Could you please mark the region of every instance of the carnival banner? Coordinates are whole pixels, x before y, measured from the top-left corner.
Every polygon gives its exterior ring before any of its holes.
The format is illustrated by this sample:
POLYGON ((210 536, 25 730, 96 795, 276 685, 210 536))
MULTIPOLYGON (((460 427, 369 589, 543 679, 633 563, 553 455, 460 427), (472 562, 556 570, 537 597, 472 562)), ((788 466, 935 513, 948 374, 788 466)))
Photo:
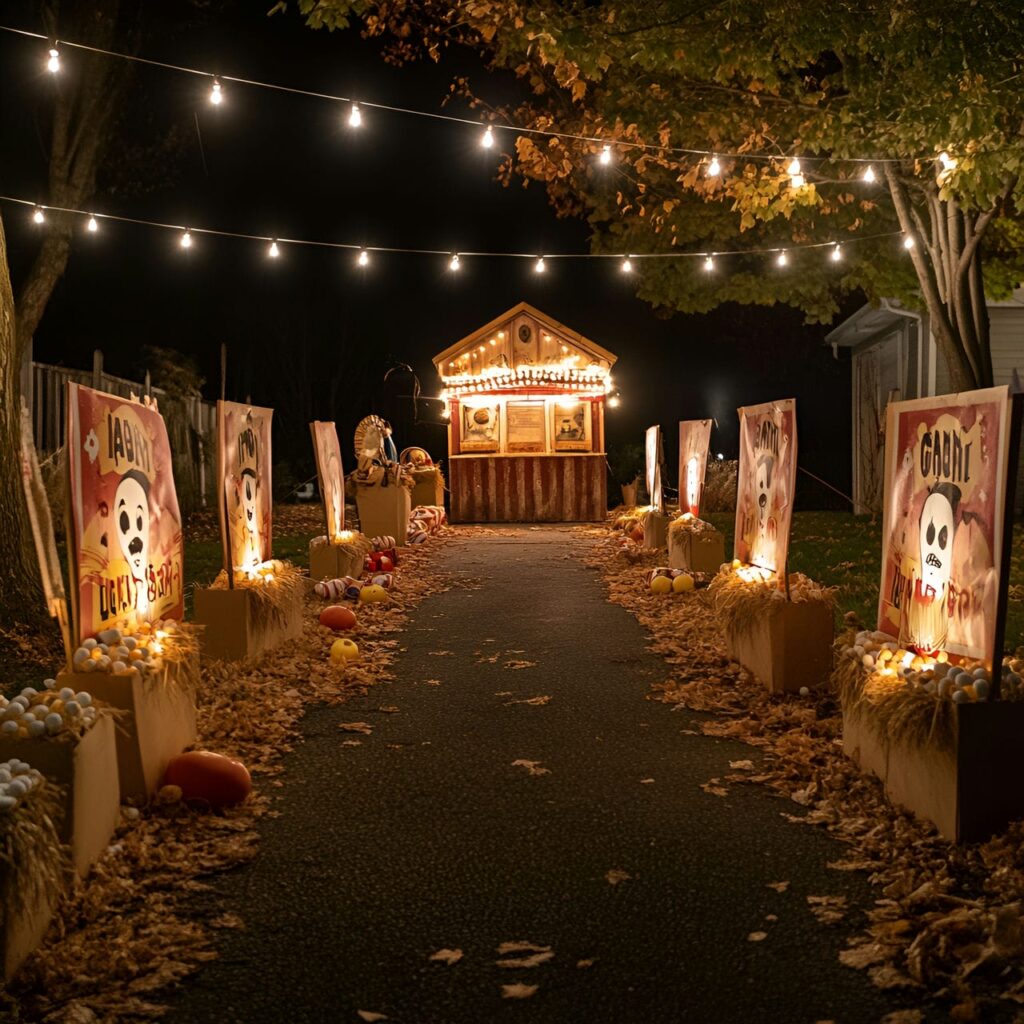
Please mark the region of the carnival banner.
POLYGON ((795 400, 787 399, 739 409, 740 441, 734 548, 734 558, 772 572, 785 573, 794 499, 797 450, 795 400))
POLYGON ((701 499, 703 493, 712 422, 709 418, 702 420, 679 421, 679 503, 681 512, 690 512, 694 517, 699 517, 701 499))
POLYGON ((71 527, 69 562, 71 566, 75 638, 76 644, 106 628, 130 628, 139 622, 183 617, 183 532, 172 472, 172 461, 166 426, 154 403, 129 400, 69 382, 67 386, 67 441, 71 527))
POLYGON ((648 428, 645 434, 645 479, 649 502, 652 507, 659 511, 663 511, 664 505, 661 472, 661 437, 659 424, 648 428))
POLYGON ((310 425, 316 462, 320 492, 326 514, 327 535, 331 542, 338 543, 345 528, 345 511, 344 478, 340 445, 334 422, 313 421, 310 425))
POLYGON ((250 573, 272 557, 271 427, 273 410, 218 400, 218 456, 223 498, 220 504, 220 518, 226 570, 233 581, 233 570, 250 573))
POLYGON ((986 660, 994 655, 1001 564, 1004 521, 1006 513, 1012 400, 1007 386, 894 403, 887 406, 882 568, 877 627, 897 638, 900 644, 926 656, 941 651, 986 660))

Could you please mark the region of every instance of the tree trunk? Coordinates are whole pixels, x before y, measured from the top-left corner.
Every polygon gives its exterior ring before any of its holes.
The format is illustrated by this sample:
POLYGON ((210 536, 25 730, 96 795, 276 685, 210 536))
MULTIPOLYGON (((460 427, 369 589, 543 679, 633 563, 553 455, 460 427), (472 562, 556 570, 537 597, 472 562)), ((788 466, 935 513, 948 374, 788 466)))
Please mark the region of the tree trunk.
POLYGON ((0 387, 5 398, 0 404, 0 535, 4 540, 4 568, 0 575, 0 620, 6 628, 26 628, 35 631, 47 628, 49 617, 41 582, 40 571, 22 483, 20 378, 23 351, 17 343, 13 294, 9 275, 4 227, 0 217, 0 387))

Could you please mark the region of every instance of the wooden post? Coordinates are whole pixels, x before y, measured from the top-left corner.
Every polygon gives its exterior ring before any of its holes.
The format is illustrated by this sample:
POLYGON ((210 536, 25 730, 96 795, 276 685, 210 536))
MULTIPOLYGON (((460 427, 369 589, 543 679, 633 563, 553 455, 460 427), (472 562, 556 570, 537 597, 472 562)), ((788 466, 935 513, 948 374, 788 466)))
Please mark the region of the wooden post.
POLYGON ((94 349, 93 356, 93 372, 92 387, 96 390, 102 390, 103 358, 102 350, 94 349))

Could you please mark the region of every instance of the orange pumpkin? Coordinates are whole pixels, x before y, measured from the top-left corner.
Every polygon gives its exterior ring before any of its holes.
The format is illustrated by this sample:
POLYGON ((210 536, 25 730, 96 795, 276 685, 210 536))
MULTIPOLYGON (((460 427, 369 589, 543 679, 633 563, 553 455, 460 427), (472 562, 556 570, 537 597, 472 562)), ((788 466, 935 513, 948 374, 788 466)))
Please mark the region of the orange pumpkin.
POLYGON ((243 802, 251 794, 252 786, 250 774, 241 761, 210 751, 190 751, 171 758, 166 769, 164 785, 179 786, 184 800, 202 800, 217 808, 235 805, 243 802))
POLYGON ((319 617, 320 624, 336 632, 351 630, 356 626, 357 620, 355 613, 349 607, 338 605, 334 605, 324 608, 319 617))

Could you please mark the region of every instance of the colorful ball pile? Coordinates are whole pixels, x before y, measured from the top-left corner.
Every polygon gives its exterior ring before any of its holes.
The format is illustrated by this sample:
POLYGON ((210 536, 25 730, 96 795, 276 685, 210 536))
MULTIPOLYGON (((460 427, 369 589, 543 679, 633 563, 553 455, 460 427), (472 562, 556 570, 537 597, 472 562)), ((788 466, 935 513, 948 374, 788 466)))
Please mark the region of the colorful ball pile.
POLYGON ((75 651, 72 659, 74 671, 84 673, 98 671, 119 675, 137 671, 144 675, 155 673, 163 667, 162 657, 165 639, 176 631, 177 623, 173 620, 158 620, 152 623, 140 623, 133 633, 123 633, 118 629, 103 630, 94 637, 86 638, 75 651))
POLYGON ((91 695, 84 691, 75 692, 71 687, 65 687, 57 692, 55 680, 47 679, 44 684, 45 690, 40 692, 31 687, 23 689, 20 694, 10 700, 0 697, 0 736, 15 738, 32 738, 57 735, 68 730, 86 726, 95 720, 97 712, 91 695))
POLYGON ((43 778, 42 774, 25 762, 15 758, 0 763, 0 812, 10 812, 14 810, 22 798, 27 795, 41 783, 43 778))

